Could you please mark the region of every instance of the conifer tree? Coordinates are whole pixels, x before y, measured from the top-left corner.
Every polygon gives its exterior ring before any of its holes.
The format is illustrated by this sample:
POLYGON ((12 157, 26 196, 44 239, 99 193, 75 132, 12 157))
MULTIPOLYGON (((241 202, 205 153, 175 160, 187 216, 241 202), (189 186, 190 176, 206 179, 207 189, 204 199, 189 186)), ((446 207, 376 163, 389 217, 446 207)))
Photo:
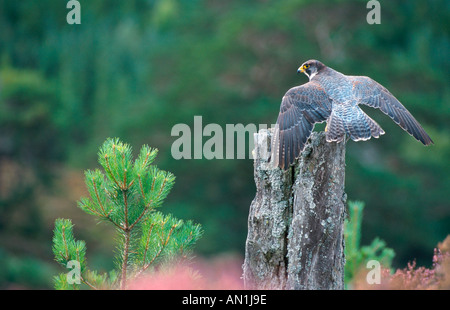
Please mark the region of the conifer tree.
POLYGON ((172 173, 160 170, 152 164, 157 154, 157 149, 153 149, 146 145, 142 147, 137 158, 133 161, 131 147, 117 139, 108 138, 100 149, 98 157, 104 172, 99 169, 85 171, 85 180, 90 197, 85 197, 78 201, 78 207, 87 213, 97 217, 99 221, 111 223, 116 228, 118 236, 117 241, 117 250, 115 258, 116 268, 108 274, 100 274, 87 268, 86 257, 86 245, 84 241, 78 241, 74 238, 72 221, 68 219, 56 219, 53 240, 53 250, 56 261, 64 267, 72 269, 55 277, 55 289, 78 289, 81 282, 93 289, 115 288, 126 289, 127 281, 164 262, 172 262, 181 257, 187 257, 202 233, 201 226, 192 222, 179 220, 170 215, 163 215, 158 209, 174 185, 175 178, 172 173))

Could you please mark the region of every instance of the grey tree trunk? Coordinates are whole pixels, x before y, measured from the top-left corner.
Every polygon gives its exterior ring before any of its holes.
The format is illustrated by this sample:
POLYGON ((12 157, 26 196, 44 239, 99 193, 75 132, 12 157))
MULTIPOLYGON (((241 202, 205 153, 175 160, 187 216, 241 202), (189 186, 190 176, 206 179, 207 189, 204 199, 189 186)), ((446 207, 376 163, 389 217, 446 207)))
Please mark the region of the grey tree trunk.
POLYGON ((248 222, 248 232, 243 269, 244 286, 248 289, 344 289, 344 266, 345 262, 343 229, 345 214, 346 195, 344 191, 345 169, 345 143, 328 143, 325 139, 325 133, 313 132, 301 156, 294 166, 284 172, 280 168, 273 169, 269 163, 268 153, 273 130, 261 130, 255 135, 254 166, 254 177, 256 185, 256 195, 250 207, 248 222))

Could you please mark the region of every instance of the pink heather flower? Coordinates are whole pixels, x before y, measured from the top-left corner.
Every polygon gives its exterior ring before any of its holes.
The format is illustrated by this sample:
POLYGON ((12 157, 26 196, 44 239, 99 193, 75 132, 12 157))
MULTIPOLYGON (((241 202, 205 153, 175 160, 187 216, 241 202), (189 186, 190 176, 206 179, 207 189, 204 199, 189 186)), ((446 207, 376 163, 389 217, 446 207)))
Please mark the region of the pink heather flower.
POLYGON ((210 261, 198 259, 195 262, 187 264, 180 264, 149 273, 141 276, 128 284, 128 289, 133 290, 226 290, 243 289, 243 283, 241 279, 242 271, 241 266, 243 260, 233 257, 219 257, 210 261))

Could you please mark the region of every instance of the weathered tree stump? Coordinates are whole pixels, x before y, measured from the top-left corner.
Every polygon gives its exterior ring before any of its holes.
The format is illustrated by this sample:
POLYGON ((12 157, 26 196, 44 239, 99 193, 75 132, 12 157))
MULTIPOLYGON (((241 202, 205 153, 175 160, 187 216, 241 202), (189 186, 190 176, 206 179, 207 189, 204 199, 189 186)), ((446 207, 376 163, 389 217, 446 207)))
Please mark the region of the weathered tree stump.
POLYGON ((313 132, 304 150, 296 164, 286 171, 272 167, 269 163, 269 152, 272 130, 261 130, 255 135, 254 166, 254 176, 257 192, 250 208, 248 222, 248 232, 243 269, 244 286, 248 289, 344 289, 344 242, 343 231, 346 196, 344 191, 345 169, 345 143, 327 143, 323 132, 319 133, 313 132))

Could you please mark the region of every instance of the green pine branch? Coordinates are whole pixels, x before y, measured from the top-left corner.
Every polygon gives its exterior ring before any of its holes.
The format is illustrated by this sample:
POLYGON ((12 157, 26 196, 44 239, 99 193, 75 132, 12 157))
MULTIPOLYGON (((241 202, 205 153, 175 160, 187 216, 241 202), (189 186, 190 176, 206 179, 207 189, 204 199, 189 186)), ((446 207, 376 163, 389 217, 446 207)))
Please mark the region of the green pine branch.
POLYGON ((349 220, 345 220, 344 230, 345 242, 345 256, 346 260, 345 269, 345 282, 347 286, 349 286, 357 273, 371 260, 377 260, 385 268, 391 268, 391 264, 395 254, 393 249, 386 247, 386 242, 376 237, 369 246, 360 246, 361 234, 361 230, 363 215, 363 211, 365 206, 364 202, 358 201, 348 201, 349 220))
MULTIPOLYGON (((73 234, 73 225, 70 220, 60 219, 56 220, 53 241, 53 250, 56 261, 65 267, 72 259, 80 263, 80 281, 90 288, 120 287, 125 290, 128 280, 141 274, 151 267, 164 262, 169 262, 189 255, 195 243, 202 234, 201 226, 190 221, 185 222, 177 219, 170 215, 164 215, 155 209, 160 207, 174 185, 175 177, 172 173, 160 170, 152 164, 157 155, 157 149, 153 149, 146 145, 142 147, 137 158, 133 160, 131 147, 117 139, 107 139, 100 149, 98 156, 99 162, 103 169, 87 170, 85 174, 85 181, 90 197, 83 197, 78 202, 78 207, 87 213, 96 217, 99 221, 111 223, 117 230, 117 250, 115 259, 116 267, 109 275, 105 274, 100 275, 87 268, 85 259, 86 247, 84 241, 75 241, 73 234)), ((62 274, 55 278, 55 288, 61 289, 78 288, 69 282, 67 278, 62 274)))

